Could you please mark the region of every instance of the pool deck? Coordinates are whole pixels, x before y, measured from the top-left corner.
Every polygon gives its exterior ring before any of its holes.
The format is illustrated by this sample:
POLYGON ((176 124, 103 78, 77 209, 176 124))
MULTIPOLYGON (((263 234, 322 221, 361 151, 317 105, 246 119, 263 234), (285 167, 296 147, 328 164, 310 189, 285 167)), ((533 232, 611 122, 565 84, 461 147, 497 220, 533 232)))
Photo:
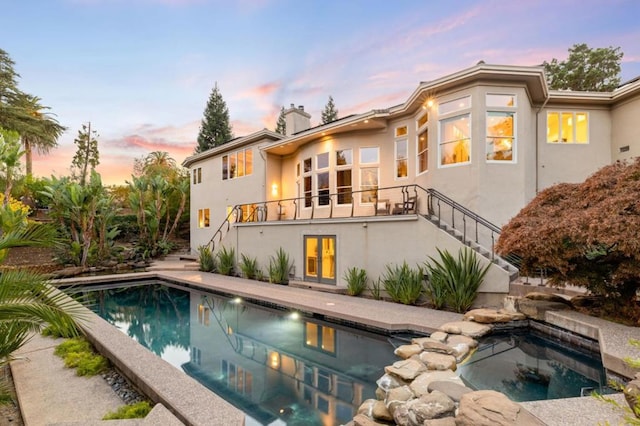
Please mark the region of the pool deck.
MULTIPOLYGON (((287 286, 283 286, 185 269, 188 263, 176 261, 156 262, 149 272, 78 278, 64 281, 65 283, 94 284, 105 282, 160 278, 174 283, 231 294, 245 298, 271 302, 296 310, 315 313, 376 328, 391 330, 411 330, 428 333, 438 329, 442 324, 461 319, 461 315, 449 312, 287 286)), ((84 327, 88 337, 100 351, 106 354, 121 372, 145 393, 161 403, 146 419, 129 421, 109 421, 108 425, 163 425, 182 424, 205 425, 243 425, 245 415, 182 372, 156 356, 97 316, 91 314, 91 318, 84 327)), ((11 362, 11 368, 25 425, 93 425, 106 424, 99 419, 105 414, 103 406, 115 403, 106 394, 112 391, 102 379, 87 384, 88 379, 73 375, 61 365, 63 361, 52 355, 55 340, 38 337, 18 353, 23 358, 11 362)), ((629 373, 622 359, 626 357, 640 357, 640 352, 628 344, 629 338, 640 338, 640 329, 612 323, 570 311, 547 313, 547 322, 599 340, 605 366, 619 374, 629 373)), ((591 397, 531 402, 521 404, 547 425, 584 425, 608 422, 612 425, 622 424, 620 413, 591 397)), ((613 397, 623 403, 623 397, 619 394, 613 397)))

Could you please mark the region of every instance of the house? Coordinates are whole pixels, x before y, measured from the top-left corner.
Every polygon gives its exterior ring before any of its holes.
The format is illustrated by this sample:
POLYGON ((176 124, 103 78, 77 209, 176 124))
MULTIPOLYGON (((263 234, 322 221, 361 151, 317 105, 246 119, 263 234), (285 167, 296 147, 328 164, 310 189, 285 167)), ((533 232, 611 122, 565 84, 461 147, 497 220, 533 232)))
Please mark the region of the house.
POLYGON ((455 253, 464 245, 471 246, 493 265, 480 291, 487 297, 506 293, 515 269, 492 253, 501 227, 541 190, 558 182, 580 182, 604 165, 640 155, 640 135, 634 120, 640 118, 640 78, 605 93, 548 90, 543 67, 480 64, 433 81, 421 82, 402 104, 352 115, 316 128, 310 125, 310 116, 302 106, 286 109, 287 136, 266 129, 190 157, 183 163, 191 172, 191 249, 195 254, 201 245, 233 247, 240 254, 256 258, 264 271, 278 248, 282 247, 294 262, 291 279, 304 285, 317 283, 345 287, 344 272, 353 266, 363 268, 373 280, 385 273, 386 266, 406 261, 409 265, 422 264, 440 248, 455 253))

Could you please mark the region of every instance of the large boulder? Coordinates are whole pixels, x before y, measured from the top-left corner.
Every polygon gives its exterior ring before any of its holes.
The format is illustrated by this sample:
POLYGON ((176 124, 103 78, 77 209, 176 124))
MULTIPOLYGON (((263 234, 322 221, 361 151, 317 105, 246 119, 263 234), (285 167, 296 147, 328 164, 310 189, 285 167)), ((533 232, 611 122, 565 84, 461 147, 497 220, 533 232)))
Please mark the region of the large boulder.
POLYGON ((482 308, 478 309, 474 309, 469 311, 464 314, 464 319, 468 321, 473 321, 479 323, 487 324, 498 323, 506 323, 512 321, 512 316, 507 313, 501 313, 495 309, 482 308))
POLYGON ((397 361, 391 366, 385 366, 385 373, 390 375, 395 376, 403 380, 408 381, 415 379, 418 375, 427 370, 426 366, 422 363, 414 359, 406 359, 408 360, 397 361))
POLYGON ((507 398, 504 394, 491 390, 484 390, 480 391, 476 391, 465 394, 461 398, 456 419, 456 426, 537 426, 544 425, 518 404, 507 398))
MULTIPOLYGON (((481 337, 491 332, 492 328, 486 325, 474 322, 468 321, 455 321, 453 322, 447 323, 441 326, 439 330, 446 332, 450 334, 461 334, 469 337, 476 338, 481 337)), ((449 340, 451 337, 449 335, 449 340)))
POLYGON ((624 388, 624 392, 625 398, 629 406, 636 416, 636 417, 640 418, 640 414, 634 411, 638 407, 640 407, 640 373, 637 373, 635 379, 630 381, 624 388))
POLYGON ((387 422, 380 423, 375 421, 371 418, 363 414, 357 414, 353 419, 353 425, 356 426, 388 426, 387 422))
POLYGON ((472 392, 473 390, 461 384, 445 380, 443 381, 435 381, 431 382, 428 386, 428 391, 432 392, 437 390, 445 394, 455 402, 459 402, 464 394, 472 392))
POLYGON ((456 357, 451 355, 440 353, 433 352, 429 352, 425 351, 419 355, 419 359, 426 366, 428 370, 450 370, 455 371, 457 367, 457 362, 456 357))
POLYGON ((383 401, 377 401, 373 404, 371 416, 374 420, 378 421, 379 420, 385 422, 389 422, 393 420, 393 417, 386 405, 383 401))
POLYGON ((418 397, 429 393, 429 386, 432 382, 445 380, 464 385, 461 379, 451 370, 440 371, 434 370, 430 370, 421 374, 414 380, 409 385, 413 393, 418 397))
POLYGON ((408 345, 402 345, 398 347, 394 350, 394 354, 403 359, 407 359, 422 352, 422 346, 417 344, 412 344, 408 345))
POLYGON ((438 391, 434 391, 429 394, 423 396, 417 399, 414 399, 406 403, 409 413, 409 417, 414 425, 422 425, 426 420, 450 416, 454 414, 455 406, 454 402, 449 397, 443 393, 438 391))
POLYGON ((539 300, 526 298, 523 298, 518 301, 518 308, 520 312, 533 319, 544 321, 546 316, 546 311, 558 311, 571 309, 571 306, 562 302, 539 300))

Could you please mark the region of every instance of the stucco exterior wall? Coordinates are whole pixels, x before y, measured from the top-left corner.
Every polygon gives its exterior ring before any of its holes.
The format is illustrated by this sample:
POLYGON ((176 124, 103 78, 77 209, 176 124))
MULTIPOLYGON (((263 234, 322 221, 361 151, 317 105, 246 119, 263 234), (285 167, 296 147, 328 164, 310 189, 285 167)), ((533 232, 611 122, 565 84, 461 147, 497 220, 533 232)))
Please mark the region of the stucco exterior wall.
POLYGON ((622 160, 628 160, 632 158, 640 156, 640 127, 638 121, 640 114, 640 98, 636 98, 613 107, 611 114, 611 155, 613 161, 622 160), (629 149, 621 152, 621 148, 628 146, 629 149))
MULTIPOLYGON (((304 259, 304 235, 336 235, 336 285, 345 289, 347 285, 343 278, 347 269, 355 266, 366 270, 369 278, 374 280, 383 275, 387 265, 400 264, 405 260, 410 266, 423 265, 429 256, 439 259, 436 248, 447 250, 455 255, 464 246, 457 240, 424 218, 412 216, 398 219, 390 218, 346 221, 340 222, 330 221, 302 221, 291 224, 266 223, 262 224, 239 224, 233 227, 224 243, 225 247, 234 247, 238 258, 243 254, 256 258, 266 275, 270 257, 275 255, 276 250, 281 246, 294 263, 294 277, 300 281, 303 275, 304 259)), ((508 293, 509 278, 508 273, 494 264, 479 291, 489 293, 508 293)), ((487 260, 479 256, 484 265, 487 260)))
POLYGON ((539 152, 538 161, 538 189, 542 190, 557 183, 580 183, 600 168, 612 162, 611 151, 611 116, 608 109, 582 106, 572 106, 548 104, 540 113, 538 125, 538 148, 539 152), (575 143, 547 143, 547 112, 566 112, 587 112, 589 123, 589 142, 585 144, 575 143))

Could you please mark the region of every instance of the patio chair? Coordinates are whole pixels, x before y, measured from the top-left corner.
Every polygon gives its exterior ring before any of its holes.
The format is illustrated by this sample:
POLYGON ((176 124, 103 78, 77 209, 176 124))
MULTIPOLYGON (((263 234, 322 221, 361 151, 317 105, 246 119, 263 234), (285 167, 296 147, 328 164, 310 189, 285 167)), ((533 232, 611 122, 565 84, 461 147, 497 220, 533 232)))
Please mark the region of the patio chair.
POLYGON ((375 214, 378 215, 389 215, 390 213, 390 209, 391 205, 389 199, 379 199, 381 200, 376 200, 375 207, 375 214))
POLYGON ((391 213, 395 215, 402 214, 415 214, 417 205, 417 196, 410 196, 404 201, 400 203, 395 203, 394 207, 391 213))

